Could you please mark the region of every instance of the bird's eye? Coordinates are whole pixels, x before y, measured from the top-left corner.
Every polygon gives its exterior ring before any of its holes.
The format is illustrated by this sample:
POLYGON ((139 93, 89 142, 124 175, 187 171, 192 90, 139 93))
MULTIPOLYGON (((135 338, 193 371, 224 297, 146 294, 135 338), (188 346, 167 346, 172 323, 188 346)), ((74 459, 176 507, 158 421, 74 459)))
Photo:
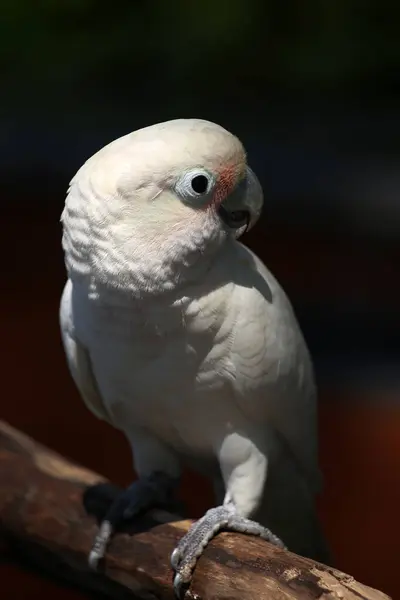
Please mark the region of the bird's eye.
POLYGON ((212 175, 202 168, 196 168, 184 173, 175 183, 175 190, 176 192, 184 202, 188 202, 193 204, 193 202, 202 202, 209 197, 209 195, 213 188, 215 181, 212 175))
POLYGON ((194 176, 191 181, 191 186, 193 191, 198 194, 203 194, 207 191, 209 183, 209 179, 205 175, 201 174, 194 176))

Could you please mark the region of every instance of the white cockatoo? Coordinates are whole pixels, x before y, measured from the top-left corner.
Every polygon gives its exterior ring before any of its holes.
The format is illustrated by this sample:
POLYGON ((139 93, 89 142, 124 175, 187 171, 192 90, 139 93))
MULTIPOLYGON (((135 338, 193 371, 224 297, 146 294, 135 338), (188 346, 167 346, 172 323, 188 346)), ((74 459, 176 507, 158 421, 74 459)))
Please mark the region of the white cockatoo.
POLYGON ((61 331, 69 369, 85 403, 94 414, 124 432, 132 448, 138 479, 113 503, 100 527, 88 562, 96 567, 117 524, 165 501, 173 492, 185 463, 213 478, 217 504, 193 525, 172 554, 175 591, 179 596, 189 583, 196 561, 211 538, 222 528, 257 535, 297 553, 324 561, 329 557, 315 511, 315 496, 320 484, 317 456, 316 396, 311 358, 289 301, 273 275, 252 252, 236 240, 258 220, 263 202, 262 188, 248 164, 242 143, 224 128, 202 119, 179 119, 141 129, 112 142, 88 160, 72 179, 62 216, 63 244, 68 279, 63 292, 60 310, 61 331))

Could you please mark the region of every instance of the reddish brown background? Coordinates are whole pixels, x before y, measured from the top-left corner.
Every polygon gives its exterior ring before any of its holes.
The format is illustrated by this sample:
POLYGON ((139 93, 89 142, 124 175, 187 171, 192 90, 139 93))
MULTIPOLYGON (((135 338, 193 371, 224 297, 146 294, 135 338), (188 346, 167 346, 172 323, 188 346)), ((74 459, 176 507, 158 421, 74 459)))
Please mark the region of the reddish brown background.
MULTIPOLYGON (((2 400, 0 417, 61 453, 107 476, 117 483, 127 484, 132 476, 130 452, 121 434, 92 416, 80 401, 66 369, 58 329, 58 302, 64 279, 57 210, 44 209, 39 215, 28 209, 23 215, 16 209, 9 212, 2 228, 5 260, 1 299, 2 359, 2 400)), ((325 384, 320 391, 321 465, 325 475, 325 489, 320 501, 320 513, 339 568, 368 584, 400 598, 399 564, 400 450, 400 409, 396 391, 343 386, 325 384)), ((300 245, 291 231, 275 231, 266 236, 261 228, 248 241, 271 267, 283 283, 301 298, 309 294, 330 295, 338 293, 337 285, 325 274, 332 268, 341 268, 341 286, 350 281, 355 289, 371 298, 377 295, 377 277, 381 286, 379 294, 389 305, 399 300, 393 277, 398 261, 399 249, 381 255, 376 251, 373 258, 376 262, 375 279, 371 281, 363 247, 341 239, 340 250, 337 241, 309 236, 300 245), (319 269, 315 260, 316 255, 329 268, 319 269)), ((59 588, 35 575, 23 573, 18 566, 5 563, 0 568, 1 589, 9 590, 7 597, 27 599, 53 597, 68 600, 78 599, 79 593, 59 588)), ((199 515, 211 500, 209 488, 203 489, 195 476, 187 474, 183 486, 183 494, 195 515, 199 515)))
MULTIPOLYGON (((294 304, 316 364, 320 393, 320 462, 325 475, 325 489, 320 501, 321 517, 340 568, 400 599, 399 507, 400 503, 400 204, 400 39, 398 29, 400 3, 391 0, 331 1, 236 0, 230 3, 208 2, 145 2, 95 0, 54 2, 15 0, 1 3, 0 219, 0 293, 2 357, 0 417, 65 455, 125 485, 131 478, 131 456, 123 437, 85 410, 69 377, 63 356, 58 328, 58 303, 65 276, 61 254, 59 218, 69 179, 89 156, 113 139, 146 125, 180 117, 201 117, 221 124, 244 141, 250 164, 260 178, 266 198, 263 220, 247 239, 285 287, 294 304)), ((74 600, 79 595, 57 587, 8 563, 0 563, 0 597, 74 600)), ((210 494, 188 475, 182 489, 195 517, 210 503, 210 494)))

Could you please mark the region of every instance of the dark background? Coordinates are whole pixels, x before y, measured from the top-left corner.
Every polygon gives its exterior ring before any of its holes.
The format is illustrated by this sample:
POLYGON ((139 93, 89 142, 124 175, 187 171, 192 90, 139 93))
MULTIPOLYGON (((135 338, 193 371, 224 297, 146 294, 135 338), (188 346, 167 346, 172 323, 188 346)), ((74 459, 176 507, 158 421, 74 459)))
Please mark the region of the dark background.
MULTIPOLYGON (((326 486, 320 500, 320 515, 340 569, 400 599, 398 574, 400 525, 400 272, 400 112, 400 44, 399 29, 400 5, 388 0, 292 0, 173 1, 5 0, 1 4, 0 35, 1 96, 0 133, 2 396, 0 417, 65 455, 125 485, 131 478, 130 450, 121 435, 89 414, 80 400, 67 372, 58 331, 58 303, 65 276, 60 245, 60 217, 68 181, 88 156, 113 139, 139 127, 176 117, 199 117, 216 121, 240 136, 248 151, 249 161, 263 183, 266 201, 263 219, 244 241, 258 253, 285 287, 295 307, 315 361, 320 391, 321 462, 326 486)), ((11 589, 9 598, 79 598, 78 593, 62 589, 5 562, 0 568, 2 589, 11 589)), ((188 474, 182 490, 195 516, 201 514, 211 500, 198 479, 188 474)))

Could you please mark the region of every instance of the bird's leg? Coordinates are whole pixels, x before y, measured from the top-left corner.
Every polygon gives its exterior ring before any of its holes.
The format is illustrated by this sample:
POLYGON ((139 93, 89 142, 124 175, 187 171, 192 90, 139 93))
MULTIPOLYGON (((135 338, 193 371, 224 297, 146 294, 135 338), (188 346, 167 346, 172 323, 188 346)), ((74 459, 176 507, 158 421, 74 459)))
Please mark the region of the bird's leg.
POLYGON ((125 490, 118 494, 107 511, 101 522, 88 558, 89 566, 93 569, 97 569, 100 560, 104 557, 108 544, 116 529, 121 523, 132 519, 144 512, 156 507, 169 508, 173 505, 173 495, 178 481, 161 472, 155 472, 147 477, 142 477, 135 481, 125 490))
POLYGON ((221 530, 225 530, 259 536, 264 539, 281 548, 285 548, 283 542, 267 528, 248 518, 259 506, 263 494, 267 468, 267 457, 249 440, 237 434, 230 434, 224 441, 218 449, 220 467, 226 489, 225 498, 223 504, 209 510, 202 518, 197 521, 180 541, 171 556, 171 565, 175 571, 174 586, 175 593, 179 599, 184 596, 186 588, 190 584, 192 573, 198 559, 211 539, 221 530))
POLYGON ((254 521, 246 518, 239 514, 234 503, 222 505, 208 510, 204 516, 195 523, 189 531, 180 541, 171 556, 171 565, 175 571, 174 586, 175 593, 178 598, 182 598, 186 588, 189 584, 197 561, 210 541, 219 531, 224 530, 258 536, 281 548, 285 548, 283 542, 267 528, 254 521))
POLYGON ((134 481, 130 486, 115 497, 101 521, 100 526, 89 555, 88 561, 91 568, 96 569, 100 561, 104 556, 109 542, 117 527, 125 521, 132 520, 140 514, 157 507, 171 509, 174 505, 174 493, 179 482, 179 467, 174 456, 156 440, 145 437, 141 434, 136 433, 134 437, 129 436, 133 450, 135 466, 139 476, 138 480, 134 481))

